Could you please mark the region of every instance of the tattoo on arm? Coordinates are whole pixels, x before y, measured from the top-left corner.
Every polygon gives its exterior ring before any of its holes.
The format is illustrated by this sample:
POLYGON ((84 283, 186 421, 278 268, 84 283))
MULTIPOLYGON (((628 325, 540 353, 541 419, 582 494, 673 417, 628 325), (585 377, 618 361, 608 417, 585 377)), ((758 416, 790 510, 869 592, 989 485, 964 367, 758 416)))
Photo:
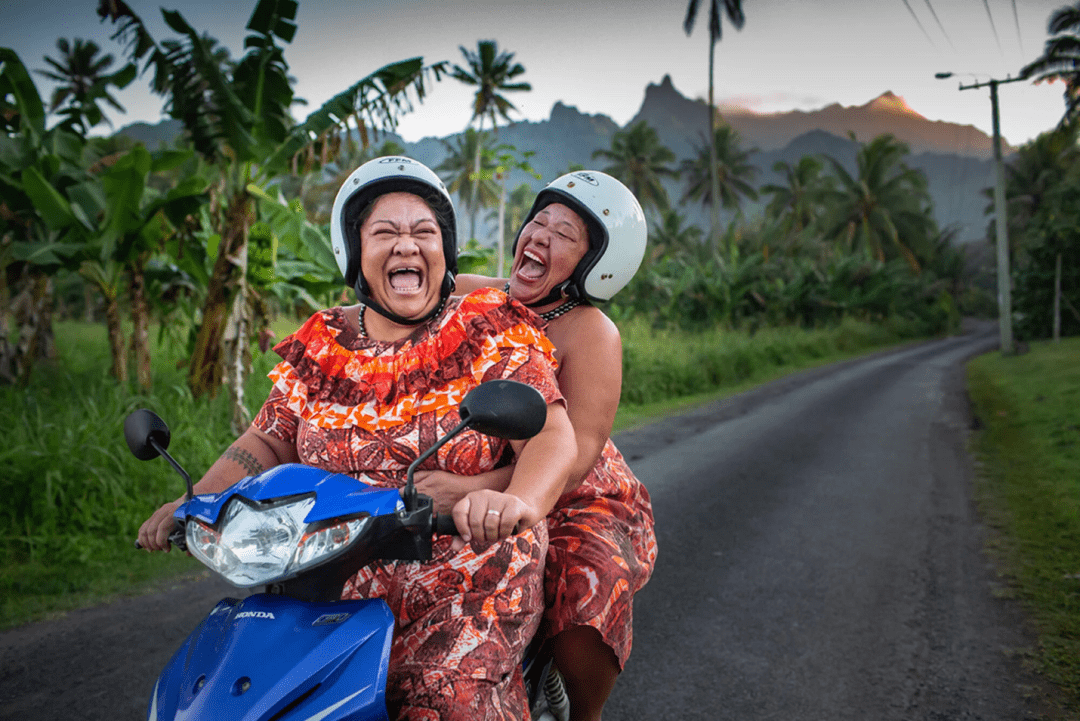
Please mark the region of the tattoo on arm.
POLYGON ((264 466, 248 451, 241 448, 230 447, 222 454, 221 458, 231 460, 244 468, 248 474, 254 476, 264 470, 264 466))

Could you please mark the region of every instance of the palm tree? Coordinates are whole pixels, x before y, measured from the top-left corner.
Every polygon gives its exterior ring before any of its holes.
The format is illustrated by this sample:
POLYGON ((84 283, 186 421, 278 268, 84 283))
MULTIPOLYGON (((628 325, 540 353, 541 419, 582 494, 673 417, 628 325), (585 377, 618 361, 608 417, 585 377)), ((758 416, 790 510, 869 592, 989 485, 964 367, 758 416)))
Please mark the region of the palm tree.
MULTIPOLYGON (((1021 147, 1006 167, 1006 193, 1008 212, 1010 258, 1018 261, 1025 303, 1047 295, 1036 279, 1040 272, 1049 275, 1049 268, 1042 267, 1052 256, 1058 261, 1054 270, 1053 313, 1053 332, 1056 339, 1060 326, 1062 261, 1067 238, 1075 235, 1076 217, 1074 211, 1076 195, 1073 187, 1080 176, 1080 149, 1077 144, 1080 136, 1080 116, 1058 125, 1055 129, 1041 134, 1021 147)), ((992 214, 994 206, 992 199, 986 212, 992 214)), ((1028 328, 1039 326, 1028 322, 1028 328)))
MULTIPOLYGON (((458 46, 468 67, 453 65, 452 76, 463 83, 477 88, 473 98, 472 114, 468 125, 476 123, 478 131, 483 131, 484 119, 489 118, 497 137, 497 125, 500 117, 510 122, 509 112, 517 108, 501 93, 531 90, 531 84, 524 82, 509 82, 525 72, 524 66, 514 62, 514 53, 506 51, 499 52, 497 42, 493 40, 478 41, 477 51, 471 51, 462 46, 458 46)), ((480 183, 481 158, 481 148, 477 144, 474 165, 474 186, 480 183)), ((474 189, 473 196, 478 197, 478 192, 474 189)))
POLYGON ((109 91, 109 85, 123 89, 135 76, 135 65, 129 65, 115 73, 105 73, 114 62, 113 54, 99 55, 100 47, 95 42, 76 39, 72 42, 60 37, 56 43, 61 58, 44 57, 45 62, 51 66, 52 70, 38 70, 37 73, 57 83, 50 100, 49 111, 54 112, 62 108, 61 114, 67 116, 67 122, 76 125, 83 136, 91 127, 105 121, 111 128, 112 124, 104 115, 97 102, 104 101, 122 114, 126 110, 109 91))
POLYGON ((825 236, 843 240, 850 253, 860 244, 866 254, 884 262, 888 256, 900 255, 915 272, 920 269, 915 250, 924 251, 930 235, 935 231, 926 179, 921 172, 910 169, 902 160, 909 152, 907 145, 887 134, 876 137, 868 143, 860 145, 857 155, 857 177, 852 177, 842 165, 831 157, 826 157, 834 172, 837 185, 822 194, 828 218, 825 222, 825 236))
POLYGON ((1066 105, 1063 121, 1080 116, 1080 2, 1075 2, 1054 12, 1048 23, 1048 33, 1052 36, 1045 44, 1043 55, 1023 68, 1020 73, 1023 78, 1035 76, 1036 82, 1062 80, 1065 84, 1064 96, 1066 105))
POLYGON ((726 209, 739 209, 744 198, 756 201, 759 196, 751 184, 759 169, 749 163, 749 156, 756 149, 744 150, 739 147, 739 134, 727 123, 716 128, 712 146, 705 142, 697 148, 695 157, 685 159, 680 167, 687 186, 681 201, 694 200, 713 207, 717 206, 713 201, 715 188, 720 200, 719 205, 726 209))
POLYGON ((769 184, 762 186, 761 191, 773 196, 766 210, 770 216, 785 221, 788 229, 798 233, 810 225, 819 213, 820 205, 819 201, 824 181, 822 174, 824 168, 821 161, 813 156, 803 156, 794 167, 783 161, 777 161, 773 167, 774 172, 781 174, 784 179, 783 185, 769 184))
MULTIPOLYGON (((1080 149, 1076 146, 1080 132, 1080 122, 1070 122, 1042 134, 1020 147, 1006 166, 1006 184, 1005 188, 1009 229, 1010 253, 1023 255, 1029 245, 1036 240, 1032 232, 1032 221, 1051 199, 1056 189, 1069 172, 1080 160, 1080 149)), ((987 215, 995 212, 991 192, 991 201, 986 210, 987 215)))
POLYGON ((446 184, 449 191, 456 194, 471 214, 470 237, 476 238, 476 218, 480 207, 491 207, 498 204, 499 190, 494 178, 495 164, 493 154, 484 151, 489 148, 490 140, 489 134, 478 131, 470 127, 461 135, 456 136, 452 142, 444 140, 442 142, 447 152, 447 156, 435 169, 446 184), (476 157, 481 157, 481 165, 475 165, 476 157))
MULTIPOLYGON (((708 138, 714 138, 716 130, 716 116, 714 96, 715 45, 721 38, 722 28, 721 19, 725 12, 729 21, 736 29, 741 29, 746 20, 741 7, 742 0, 710 0, 709 33, 709 75, 708 108, 710 124, 708 138)), ((689 0, 683 25, 687 36, 691 34, 695 23, 699 6, 699 0, 689 0)), ((714 204, 712 208, 712 228, 711 237, 716 248, 720 231, 719 208, 714 204)), ((718 163, 714 154, 710 160, 710 168, 714 169, 712 176, 712 197, 720 197, 719 178, 716 169, 718 163)))
POLYGON ((668 195, 661 182, 663 178, 678 178, 678 172, 668 164, 676 159, 674 153, 662 144, 656 131, 643 120, 628 129, 615 132, 612 136, 611 148, 594 150, 592 157, 605 159, 612 163, 601 170, 624 182, 643 206, 650 206, 661 212, 669 207, 668 195))

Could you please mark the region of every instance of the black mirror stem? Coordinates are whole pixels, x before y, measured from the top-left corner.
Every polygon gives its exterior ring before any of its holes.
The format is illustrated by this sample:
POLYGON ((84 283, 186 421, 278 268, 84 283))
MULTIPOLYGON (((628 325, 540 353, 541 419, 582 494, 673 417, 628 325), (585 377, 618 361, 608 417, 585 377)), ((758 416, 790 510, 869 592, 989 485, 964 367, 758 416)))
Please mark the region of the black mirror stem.
POLYGON ((165 458, 172 467, 179 473, 186 483, 187 493, 186 501, 190 501, 194 496, 193 489, 193 485, 189 475, 167 452, 153 437, 149 437, 148 442, 161 456, 165 458))
POLYGON ((469 425, 469 419, 463 419, 458 425, 436 443, 427 449, 410 464, 407 471, 407 481, 405 487, 401 490, 406 512, 413 512, 416 508, 417 493, 414 484, 413 476, 417 467, 425 461, 447 442, 463 430, 469 425))

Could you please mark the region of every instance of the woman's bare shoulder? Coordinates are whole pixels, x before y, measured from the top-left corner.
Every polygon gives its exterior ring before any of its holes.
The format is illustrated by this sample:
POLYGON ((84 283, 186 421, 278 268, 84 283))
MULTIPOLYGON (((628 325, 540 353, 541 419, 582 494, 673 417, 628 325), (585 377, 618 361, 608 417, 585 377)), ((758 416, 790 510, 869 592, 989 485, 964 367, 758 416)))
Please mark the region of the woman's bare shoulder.
POLYGON ((475 274, 458 274, 455 279, 455 289, 454 294, 463 296, 481 288, 492 287, 503 288, 506 283, 505 279, 494 278, 475 274))
POLYGON ((621 337, 617 325, 600 309, 594 306, 586 305, 580 307, 574 311, 552 321, 550 325, 557 327, 564 344, 583 345, 587 344, 601 348, 615 345, 621 347, 621 337))

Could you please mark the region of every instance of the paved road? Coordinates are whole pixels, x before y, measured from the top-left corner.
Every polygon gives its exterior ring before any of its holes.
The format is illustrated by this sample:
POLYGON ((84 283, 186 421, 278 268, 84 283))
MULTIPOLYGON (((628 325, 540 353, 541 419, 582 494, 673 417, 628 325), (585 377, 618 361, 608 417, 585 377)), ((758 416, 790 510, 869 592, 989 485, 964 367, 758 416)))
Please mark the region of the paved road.
POLYGON ((964 447, 970 422, 963 386, 962 360, 996 346, 996 337, 983 328, 983 334, 937 341, 791 380, 701 413, 696 433, 680 433, 678 424, 669 424, 670 444, 656 448, 657 427, 641 435, 639 450, 631 439, 621 439, 634 469, 653 494, 661 556, 653 578, 635 602, 635 647, 605 716, 616 720, 706 719, 893 720, 1012 720, 1039 717, 1044 711, 1036 680, 1024 676, 1015 651, 1030 646, 1015 608, 995 597, 996 576, 982 553, 984 535, 970 496, 971 464, 964 447))
MULTIPOLYGON (((1031 646, 1015 607, 994 597, 995 575, 980 551, 984 536, 969 496, 971 464, 964 449, 968 423, 960 361, 997 345, 990 328, 979 334, 943 340, 802 373, 674 419, 616 436, 616 440, 654 497, 661 556, 653 579, 637 598, 634 653, 604 716, 609 721, 692 719, 1010 720, 1040 717, 1043 689, 1020 666, 1016 650, 1031 646)), ((156 675, 175 648, 229 586, 205 579, 0 634, 0 719, 139 719, 156 675)))

